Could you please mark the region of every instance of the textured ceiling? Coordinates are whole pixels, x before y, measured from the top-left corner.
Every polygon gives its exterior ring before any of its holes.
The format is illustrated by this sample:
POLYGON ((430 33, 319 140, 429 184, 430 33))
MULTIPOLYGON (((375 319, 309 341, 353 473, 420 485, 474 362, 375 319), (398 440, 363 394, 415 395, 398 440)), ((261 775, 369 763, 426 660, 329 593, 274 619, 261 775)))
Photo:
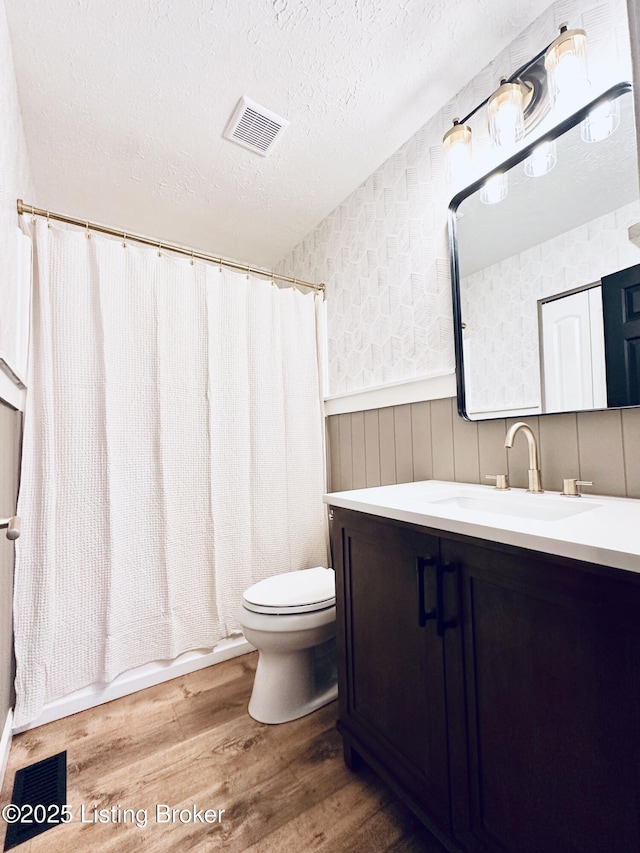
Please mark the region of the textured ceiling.
POLYGON ((271 268, 547 6, 549 0, 179 0, 112 0, 107 4, 94 0, 6 0, 18 85, 37 197, 25 202, 271 268), (272 154, 264 158, 222 138, 229 117, 243 93, 291 122, 272 154))

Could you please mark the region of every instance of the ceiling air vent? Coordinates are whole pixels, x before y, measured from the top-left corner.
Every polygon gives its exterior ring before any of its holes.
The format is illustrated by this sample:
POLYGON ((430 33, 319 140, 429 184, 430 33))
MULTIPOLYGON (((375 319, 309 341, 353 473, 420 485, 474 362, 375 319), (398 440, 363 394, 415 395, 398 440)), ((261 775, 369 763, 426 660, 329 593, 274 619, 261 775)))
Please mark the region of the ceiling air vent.
POLYGON ((227 138, 247 148, 264 156, 272 151, 278 139, 289 124, 286 120, 248 98, 243 96, 240 100, 223 135, 227 138))

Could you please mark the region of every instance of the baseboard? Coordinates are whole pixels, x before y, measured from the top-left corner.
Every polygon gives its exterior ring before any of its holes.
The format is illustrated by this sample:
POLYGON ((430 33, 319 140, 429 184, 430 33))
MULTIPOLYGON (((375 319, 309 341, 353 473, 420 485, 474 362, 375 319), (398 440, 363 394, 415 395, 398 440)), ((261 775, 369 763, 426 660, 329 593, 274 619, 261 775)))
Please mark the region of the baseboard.
POLYGON ((13 729, 13 735, 97 706, 121 697, 189 673, 253 651, 254 647, 242 636, 221 641, 213 650, 197 650, 184 653, 173 660, 158 661, 136 668, 124 673, 106 685, 94 685, 84 688, 45 705, 40 715, 35 720, 13 729))
POLYGON ((2 787, 3 783, 11 746, 12 738, 12 732, 13 712, 10 708, 8 712, 0 741, 0 790, 2 787))

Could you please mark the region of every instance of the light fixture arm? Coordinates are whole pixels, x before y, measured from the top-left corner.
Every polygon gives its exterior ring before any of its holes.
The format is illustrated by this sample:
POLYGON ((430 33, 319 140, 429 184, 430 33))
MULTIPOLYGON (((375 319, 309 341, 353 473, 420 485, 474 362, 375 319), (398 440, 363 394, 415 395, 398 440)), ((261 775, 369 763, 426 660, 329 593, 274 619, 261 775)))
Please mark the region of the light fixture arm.
MULTIPOLYGON (((551 42, 546 47, 520 67, 507 78, 503 78, 501 82, 511 83, 520 82, 518 78, 526 71, 541 59, 546 53, 548 49, 553 42, 551 42)), ((456 124, 464 124, 468 121, 481 109, 487 105, 493 94, 493 92, 477 105, 464 117, 455 121, 456 124)), ((528 88, 532 88, 524 81, 523 83, 528 88)), ((563 25, 562 29, 566 30, 566 26, 563 25)))

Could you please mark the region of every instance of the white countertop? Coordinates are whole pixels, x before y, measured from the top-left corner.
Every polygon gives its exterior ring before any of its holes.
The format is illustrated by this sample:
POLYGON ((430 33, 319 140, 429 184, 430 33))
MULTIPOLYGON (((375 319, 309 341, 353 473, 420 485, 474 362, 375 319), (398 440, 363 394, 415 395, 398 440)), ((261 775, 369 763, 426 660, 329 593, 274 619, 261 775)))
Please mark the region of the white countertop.
POLYGON ((640 500, 585 494, 579 498, 563 497, 557 492, 530 494, 520 488, 503 491, 487 486, 432 480, 331 493, 323 496, 324 503, 444 531, 452 532, 640 573, 640 500), (549 520, 533 519, 531 515, 550 516, 549 520))

